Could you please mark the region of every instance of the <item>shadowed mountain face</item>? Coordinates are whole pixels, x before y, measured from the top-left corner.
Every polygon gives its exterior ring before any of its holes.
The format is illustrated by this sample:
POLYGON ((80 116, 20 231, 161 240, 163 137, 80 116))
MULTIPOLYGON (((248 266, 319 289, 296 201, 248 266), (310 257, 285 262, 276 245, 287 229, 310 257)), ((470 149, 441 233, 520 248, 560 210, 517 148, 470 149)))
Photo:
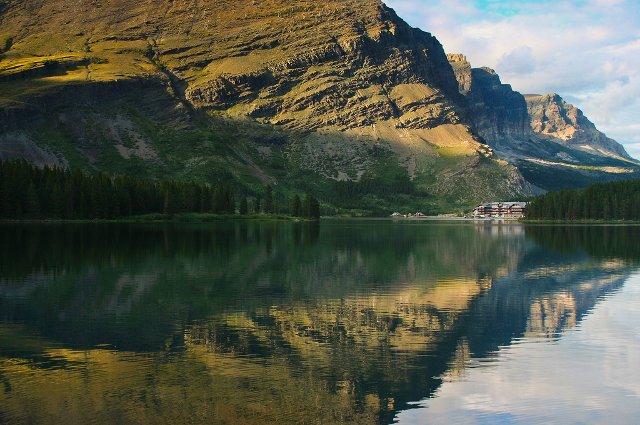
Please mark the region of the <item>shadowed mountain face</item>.
POLYGON ((473 128, 498 154, 516 164, 528 181, 544 189, 580 186, 595 181, 630 178, 638 175, 640 171, 637 161, 629 156, 621 145, 598 131, 579 109, 567 103, 558 95, 523 95, 512 89, 510 85, 501 83, 499 76, 490 68, 473 68, 463 54, 449 54, 448 59, 455 73, 460 92, 467 100, 470 120, 473 128))
POLYGON ((470 117, 474 128, 481 137, 494 144, 504 139, 528 139, 531 135, 527 106, 523 96, 512 89, 510 85, 501 83, 499 76, 491 68, 473 68, 464 55, 458 54, 449 54, 448 58, 456 76, 459 86, 459 91, 467 98, 470 117))
POLYGON ((326 423, 386 423, 412 402, 433 396, 444 380, 463 374, 471 359, 486 359, 517 338, 555 339, 580 322, 603 296, 620 288, 635 267, 638 257, 635 227, 548 227, 398 224, 375 222, 339 222, 319 227, 315 225, 230 222, 197 227, 82 225, 6 227, 0 234, 0 305, 3 317, 0 335, 0 416, 9 421, 24 418, 25 412, 32 412, 31 422, 52 422, 64 417, 67 422, 130 420, 194 422, 303 423, 313 416, 326 423), (40 409, 24 409, 36 403, 40 409))

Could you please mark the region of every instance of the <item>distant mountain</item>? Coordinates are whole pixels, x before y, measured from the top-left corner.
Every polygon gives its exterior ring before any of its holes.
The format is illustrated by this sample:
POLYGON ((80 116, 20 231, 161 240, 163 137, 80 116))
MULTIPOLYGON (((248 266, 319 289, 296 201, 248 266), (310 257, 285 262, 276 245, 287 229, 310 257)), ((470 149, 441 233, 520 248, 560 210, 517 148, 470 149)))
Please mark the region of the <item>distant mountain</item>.
POLYGON ((525 96, 530 117, 532 130, 539 135, 575 148, 588 152, 635 162, 621 145, 598 130, 593 123, 586 118, 581 110, 565 101, 557 94, 551 94, 539 95, 531 94, 525 96))
POLYGON ((631 162, 542 137, 532 137, 524 98, 487 69, 453 70, 438 40, 430 34, 409 26, 378 0, 331 0, 320 2, 301 0, 205 0, 199 1, 115 0, 98 4, 91 0, 0 0, 0 115, 0 158, 22 157, 39 164, 54 164, 158 178, 167 177, 211 182, 232 181, 244 192, 258 195, 268 183, 282 196, 313 191, 330 212, 383 213, 400 209, 433 212, 467 207, 482 200, 528 196, 552 187, 541 174, 559 165, 546 163, 560 160, 567 175, 553 181, 558 185, 578 185, 602 178, 619 178, 618 168, 635 167, 631 162), (575 165, 614 168, 593 170, 571 168, 575 165), (461 93, 456 77, 470 87, 461 93))
POLYGON ((638 161, 630 157, 620 144, 604 135, 574 106, 567 103, 558 95, 523 95, 512 89, 510 85, 501 83, 499 76, 490 68, 473 68, 463 54, 449 54, 448 58, 458 81, 460 93, 465 96, 472 128, 500 156, 517 165, 528 181, 544 189, 552 189, 583 186, 593 181, 612 180, 638 176, 638 161))

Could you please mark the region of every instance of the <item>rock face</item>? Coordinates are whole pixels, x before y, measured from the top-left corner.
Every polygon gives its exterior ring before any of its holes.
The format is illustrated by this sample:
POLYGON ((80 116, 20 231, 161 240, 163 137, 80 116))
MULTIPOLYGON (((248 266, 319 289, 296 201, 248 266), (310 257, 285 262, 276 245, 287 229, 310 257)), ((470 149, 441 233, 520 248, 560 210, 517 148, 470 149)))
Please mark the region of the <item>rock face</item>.
MULTIPOLYGON (((65 68, 66 75, 80 63, 89 70, 83 77, 89 80, 142 77, 154 74, 172 79, 179 94, 196 108, 224 112, 231 116, 244 116, 292 129, 315 130, 328 127, 342 131, 389 120, 396 126, 406 128, 431 128, 443 124, 457 124, 461 122, 457 105, 460 99, 454 79, 440 43, 430 34, 411 28, 379 1, 331 0, 322 2, 269 0, 207 0, 197 6, 191 1, 172 1, 171 5, 159 0, 116 0, 96 8, 91 0, 63 0, 52 3, 28 0, 9 2, 1 22, 14 31, 11 51, 18 55, 56 55, 63 49, 72 51, 63 57, 49 58, 47 64, 57 63, 56 69, 65 68), (58 39, 43 40, 44 36, 55 32, 58 39)), ((26 74, 45 67, 35 66, 22 70, 14 64, 14 74, 26 74)))
POLYGON ((449 54, 448 58, 454 70, 459 86, 459 91, 468 99, 469 117, 475 131, 492 145, 498 145, 500 141, 504 139, 520 138, 527 139, 530 135, 529 118, 525 98, 519 93, 513 90, 510 85, 501 83, 500 79, 494 70, 485 67, 481 68, 472 68, 464 55, 458 54, 449 54))
POLYGON ((458 83, 459 91, 463 96, 468 96, 471 90, 472 80, 472 68, 465 55, 458 53, 447 53, 447 58, 454 72, 454 74, 458 83))
POLYGON ((626 159, 632 159, 621 145, 598 130, 593 123, 586 118, 581 110, 565 101, 557 94, 547 94, 543 95, 526 95, 526 99, 530 117, 532 130, 539 135, 587 152, 626 159))
POLYGON ((515 164, 528 181, 545 189, 557 189, 569 186, 578 187, 596 181, 634 177, 638 175, 638 162, 630 157, 621 145, 599 132, 580 110, 566 103, 558 95, 521 95, 506 84, 502 84, 497 74, 489 68, 473 68, 463 54, 449 54, 448 59, 455 73, 460 92, 466 99, 469 120, 475 132, 500 156, 515 164))
POLYGON ((270 10, 273 2, 248 3, 242 22, 232 23, 229 27, 243 31, 220 40, 211 40, 214 45, 222 44, 217 56, 201 69, 193 70, 196 78, 188 78, 185 96, 195 107, 225 111, 233 115, 241 115, 294 129, 315 130, 325 128, 343 131, 392 120, 394 126, 406 128, 429 128, 444 124, 457 124, 461 121, 456 106, 459 97, 441 45, 429 34, 410 28, 389 9, 374 1, 280 2, 277 14, 270 10), (265 22, 264 15, 270 13, 273 23, 265 22), (249 32, 246 23, 259 28, 249 32), (257 38, 261 47, 246 47, 257 44, 257 38))

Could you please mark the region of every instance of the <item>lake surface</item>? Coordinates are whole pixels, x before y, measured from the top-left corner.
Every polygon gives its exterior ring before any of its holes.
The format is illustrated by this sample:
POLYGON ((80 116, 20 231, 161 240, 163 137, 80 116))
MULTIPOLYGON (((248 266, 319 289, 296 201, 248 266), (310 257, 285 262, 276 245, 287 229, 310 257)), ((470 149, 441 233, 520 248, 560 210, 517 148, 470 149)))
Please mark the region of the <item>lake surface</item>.
POLYGON ((0 423, 222 423, 226 424, 329 423, 640 423, 640 226, 543 226, 343 220, 328 220, 318 224, 231 221, 202 225, 0 225, 0 423))

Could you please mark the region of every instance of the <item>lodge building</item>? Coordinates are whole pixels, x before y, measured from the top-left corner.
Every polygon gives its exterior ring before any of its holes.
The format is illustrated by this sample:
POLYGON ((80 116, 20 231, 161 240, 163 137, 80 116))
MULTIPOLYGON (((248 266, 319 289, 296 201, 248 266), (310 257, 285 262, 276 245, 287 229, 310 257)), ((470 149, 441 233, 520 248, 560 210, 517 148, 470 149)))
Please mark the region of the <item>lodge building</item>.
POLYGON ((479 205, 473 211, 473 218, 493 218, 516 219, 523 218, 526 210, 527 202, 492 202, 479 205))

